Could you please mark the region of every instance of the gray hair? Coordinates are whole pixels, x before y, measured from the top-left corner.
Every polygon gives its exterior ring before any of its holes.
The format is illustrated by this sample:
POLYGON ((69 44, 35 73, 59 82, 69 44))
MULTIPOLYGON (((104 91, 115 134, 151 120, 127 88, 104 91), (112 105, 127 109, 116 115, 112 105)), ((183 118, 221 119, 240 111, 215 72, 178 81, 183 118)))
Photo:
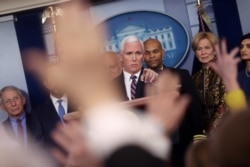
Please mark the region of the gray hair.
POLYGON ((141 39, 134 35, 128 35, 130 36, 126 36, 125 39, 124 37, 120 44, 120 52, 123 52, 124 51, 124 47, 126 43, 136 42, 140 42, 140 43, 142 47, 144 52, 144 47, 143 43, 141 39))
POLYGON ((0 103, 2 103, 2 96, 3 92, 7 91, 8 90, 13 90, 17 92, 20 96, 24 96, 23 95, 20 89, 12 85, 7 86, 3 87, 0 91, 0 103))

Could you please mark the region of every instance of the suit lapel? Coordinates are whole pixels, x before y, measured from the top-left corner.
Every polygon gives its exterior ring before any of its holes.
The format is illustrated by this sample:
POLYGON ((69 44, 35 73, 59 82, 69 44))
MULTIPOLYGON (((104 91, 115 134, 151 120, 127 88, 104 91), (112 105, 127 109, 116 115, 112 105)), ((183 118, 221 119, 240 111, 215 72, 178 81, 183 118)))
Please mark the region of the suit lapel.
POLYGON ((26 112, 26 124, 27 132, 30 133, 31 131, 32 125, 32 121, 31 114, 26 112))
POLYGON ((7 121, 6 119, 3 123, 3 127, 4 125, 7 134, 10 134, 8 135, 14 138, 15 138, 15 135, 14 130, 11 124, 9 117, 8 116, 7 121))
POLYGON ((59 115, 57 113, 55 106, 54 106, 52 101, 50 98, 46 103, 45 109, 46 107, 46 112, 50 112, 46 115, 50 115, 52 117, 49 119, 56 121, 60 121, 59 115))
MULTIPOLYGON (((116 83, 120 85, 118 85, 120 89, 119 92, 120 90, 121 94, 124 101, 129 100, 129 98, 127 96, 126 88, 124 78, 125 80, 124 76, 123 71, 115 80, 116 83)), ((142 68, 137 82, 136 89, 136 93, 135 98, 139 98, 144 97, 144 89, 145 83, 140 80, 140 78, 143 72, 143 68, 142 68)))
POLYGON ((143 68, 142 68, 137 82, 136 89, 136 93, 135 98, 138 99, 136 98, 141 98, 145 96, 144 94, 144 90, 145 84, 142 80, 141 82, 141 78, 140 80, 142 73, 143 75, 143 68))
POLYGON ((130 99, 127 97, 125 82, 124 80, 124 76, 123 71, 115 80, 116 83, 114 84, 118 84, 119 90, 121 94, 122 98, 122 100, 126 101, 130 99))

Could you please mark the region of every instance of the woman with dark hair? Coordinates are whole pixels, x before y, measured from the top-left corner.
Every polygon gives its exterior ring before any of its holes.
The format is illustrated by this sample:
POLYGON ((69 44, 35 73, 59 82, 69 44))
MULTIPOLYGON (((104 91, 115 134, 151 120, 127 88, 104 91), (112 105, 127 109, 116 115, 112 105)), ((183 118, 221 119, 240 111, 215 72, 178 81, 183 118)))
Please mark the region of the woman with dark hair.
POLYGON ((243 90, 244 91, 248 101, 249 99, 250 101, 250 33, 243 35, 240 42, 240 55, 242 60, 245 61, 246 65, 244 69, 239 72, 238 77, 238 81, 240 85, 240 86, 243 90))

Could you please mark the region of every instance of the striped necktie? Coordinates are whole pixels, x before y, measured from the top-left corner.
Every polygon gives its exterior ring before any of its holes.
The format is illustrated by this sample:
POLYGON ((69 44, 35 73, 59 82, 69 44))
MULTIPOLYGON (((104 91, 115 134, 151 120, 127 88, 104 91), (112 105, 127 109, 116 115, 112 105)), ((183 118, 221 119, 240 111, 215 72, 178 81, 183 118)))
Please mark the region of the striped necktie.
POLYGON ((18 134, 18 138, 19 138, 21 143, 24 144, 24 132, 23 127, 21 122, 22 122, 20 118, 19 118, 15 121, 17 121, 18 132, 17 136, 18 134))
POLYGON ((131 75, 130 79, 132 80, 131 85, 131 100, 135 99, 136 91, 136 83, 137 85, 136 78, 138 78, 134 75, 131 75))

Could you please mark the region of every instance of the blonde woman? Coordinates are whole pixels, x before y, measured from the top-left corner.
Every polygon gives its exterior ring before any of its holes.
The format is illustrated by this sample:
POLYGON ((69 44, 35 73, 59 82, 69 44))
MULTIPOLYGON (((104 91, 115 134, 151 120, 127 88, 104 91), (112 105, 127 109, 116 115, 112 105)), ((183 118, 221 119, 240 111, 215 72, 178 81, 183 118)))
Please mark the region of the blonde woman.
POLYGON ((198 60, 199 60, 203 67, 197 72, 192 77, 196 87, 202 106, 203 112, 203 117, 205 126, 206 134, 210 134, 213 133, 219 123, 220 123, 223 116, 226 112, 226 109, 224 99, 225 93, 226 95, 225 87, 221 79, 208 65, 211 62, 216 61, 216 55, 214 45, 218 44, 218 40, 216 36, 209 32, 199 32, 194 38, 192 42, 192 47, 198 60))

